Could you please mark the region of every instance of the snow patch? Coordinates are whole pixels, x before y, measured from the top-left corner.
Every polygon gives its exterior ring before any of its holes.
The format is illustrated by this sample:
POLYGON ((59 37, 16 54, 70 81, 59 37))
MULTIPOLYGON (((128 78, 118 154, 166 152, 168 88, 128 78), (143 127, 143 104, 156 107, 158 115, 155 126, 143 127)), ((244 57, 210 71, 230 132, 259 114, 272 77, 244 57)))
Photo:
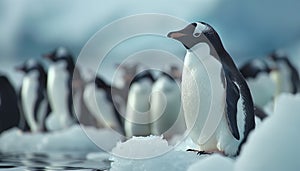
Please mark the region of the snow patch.
POLYGON ((205 156, 198 156, 196 153, 183 151, 178 151, 170 150, 175 147, 168 145, 167 141, 161 137, 157 136, 151 136, 147 137, 134 137, 123 143, 119 143, 112 151, 114 155, 111 159, 113 161, 111 171, 120 171, 118 170, 127 171, 141 171, 139 170, 150 171, 154 170, 167 171, 171 170, 174 171, 178 171, 187 170, 188 166, 194 163, 205 156), (115 155, 122 156, 126 156, 127 158, 122 157, 118 157, 115 155))
POLYGON ((234 162, 232 159, 222 156, 218 154, 214 154, 214 155, 208 157, 195 163, 188 168, 188 171, 201 171, 199 170, 208 171, 233 171, 234 167, 234 162))
POLYGON ((91 127, 84 127, 85 133, 79 125, 75 125, 68 129, 60 131, 56 131, 49 133, 25 133, 17 128, 13 128, 7 131, 2 133, 0 137, 0 151, 9 153, 14 152, 22 153, 27 152, 65 152, 71 152, 86 153, 94 151, 102 151, 99 147, 89 139, 85 132, 94 139, 92 140, 97 143, 102 149, 107 150, 111 150, 121 138, 120 136, 113 131, 105 129, 98 129, 91 127))
POLYGON ((241 152, 241 154, 237 160, 235 170, 251 171, 280 170, 300 170, 300 164, 298 160, 298 156, 300 152, 299 143, 300 145, 299 129, 300 117, 299 113, 300 109, 300 94, 296 95, 286 94, 281 94, 275 102, 274 114, 266 119, 250 136, 247 142, 241 152))

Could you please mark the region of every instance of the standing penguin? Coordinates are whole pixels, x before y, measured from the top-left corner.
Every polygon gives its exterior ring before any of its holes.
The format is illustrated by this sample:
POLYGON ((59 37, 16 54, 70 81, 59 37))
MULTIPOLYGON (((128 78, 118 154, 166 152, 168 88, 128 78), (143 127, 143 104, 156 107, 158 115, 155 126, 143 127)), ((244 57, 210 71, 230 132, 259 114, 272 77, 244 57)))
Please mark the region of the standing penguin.
POLYGON ((20 91, 20 103, 22 107, 26 120, 29 125, 31 132, 35 132, 46 131, 45 124, 46 117, 47 117, 51 110, 48 101, 46 90, 47 75, 42 65, 36 61, 30 60, 15 69, 22 72, 25 74, 23 78, 23 82, 20 91))
POLYGON ((138 136, 146 136, 151 134, 150 121, 150 96, 154 79, 150 71, 146 70, 136 75, 132 81, 129 87, 129 91, 127 103, 125 122, 124 124, 125 128, 125 133, 127 137, 138 136))
POLYGON ((175 135, 179 135, 183 134, 186 129, 185 124, 184 118, 181 106, 181 96, 180 85, 176 82, 175 78, 172 77, 166 73, 162 72, 162 73, 153 85, 152 89, 151 98, 151 107, 150 111, 151 115, 151 133, 155 135, 159 135, 164 134, 164 137, 168 139, 175 135))
POLYGON ((97 76, 94 81, 88 82, 85 87, 83 95, 84 101, 87 107, 91 113, 97 121, 97 126, 101 128, 105 127, 109 127, 121 132, 123 134, 124 134, 123 127, 123 122, 113 102, 112 95, 111 93, 112 87, 105 82, 101 77, 97 76))
POLYGON ((47 86, 47 91, 51 108, 52 108, 52 112, 48 118, 46 124, 48 129, 53 130, 57 130, 67 128, 73 124, 77 121, 76 117, 74 113, 72 93, 72 78, 75 66, 72 56, 65 47, 60 47, 56 49, 51 53, 43 56, 43 57, 48 59, 53 62, 49 67, 48 71, 47 86))
POLYGON ((295 94, 298 92, 300 92, 300 81, 299 74, 296 68, 288 58, 287 56, 278 52, 273 52, 268 58, 271 62, 270 66, 271 65, 273 64, 277 68, 279 73, 278 80, 278 93, 282 93, 283 92, 295 94))
POLYGON ((18 126, 20 118, 20 112, 19 112, 17 96, 14 88, 7 77, 4 74, 0 74, 0 133, 10 128, 18 126))
POLYGON ((276 67, 275 66, 271 66, 269 60, 265 59, 253 59, 244 64, 240 69, 240 70, 242 74, 246 80, 250 89, 253 99, 254 102, 257 107, 262 108, 275 98, 274 97, 276 94, 277 81, 273 79, 278 75, 278 71, 276 67))
POLYGON ((251 94, 246 82, 234 63, 231 57, 226 51, 223 46, 220 38, 216 31, 209 25, 203 22, 198 22, 190 24, 182 30, 168 33, 168 37, 172 38, 181 42, 186 47, 187 51, 184 61, 184 68, 182 76, 182 97, 183 107, 187 128, 190 132, 190 136, 193 141, 200 146, 199 154, 215 152, 220 152, 230 156, 238 155, 242 145, 246 140, 251 130, 255 129, 254 110, 251 94))
POLYGON ((264 73, 270 73, 271 71, 271 69, 267 62, 267 61, 260 59, 254 59, 247 62, 240 68, 240 72, 241 72, 245 79, 252 78, 256 78, 259 74, 264 73))

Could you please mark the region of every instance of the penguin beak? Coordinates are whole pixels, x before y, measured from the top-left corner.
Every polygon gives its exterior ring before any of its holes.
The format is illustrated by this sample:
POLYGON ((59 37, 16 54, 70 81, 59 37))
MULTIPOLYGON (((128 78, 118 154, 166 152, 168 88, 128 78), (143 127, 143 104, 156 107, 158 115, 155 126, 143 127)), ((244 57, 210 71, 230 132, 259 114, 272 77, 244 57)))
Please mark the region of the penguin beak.
POLYGON ((184 36, 187 36, 187 34, 182 33, 181 30, 180 31, 176 31, 168 33, 167 37, 174 39, 178 39, 184 36))

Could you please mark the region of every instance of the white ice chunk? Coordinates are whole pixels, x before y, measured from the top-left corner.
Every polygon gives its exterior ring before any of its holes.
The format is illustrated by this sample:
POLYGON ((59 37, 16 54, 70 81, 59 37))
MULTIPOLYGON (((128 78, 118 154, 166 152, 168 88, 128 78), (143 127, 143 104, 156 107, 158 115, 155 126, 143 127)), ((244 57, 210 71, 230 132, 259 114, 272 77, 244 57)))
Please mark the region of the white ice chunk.
POLYGON ((205 156, 198 156, 196 153, 183 151, 176 151, 172 150, 174 147, 168 145, 167 141, 157 136, 150 136, 148 137, 134 137, 123 143, 119 143, 112 151, 115 155, 111 158, 113 161, 111 171, 141 171, 139 170, 148 171, 158 170, 161 171, 170 171, 168 170, 176 171, 180 171, 187 170, 188 166, 194 163, 200 159, 205 158, 205 156), (124 156, 124 157, 117 157, 116 155, 120 156, 124 156), (128 158, 124 158, 126 156, 128 158))
POLYGON ((150 136, 146 137, 134 137, 123 143, 118 143, 116 147, 111 151, 114 155, 123 157, 128 158, 138 159, 143 158, 147 158, 157 156, 166 153, 166 152, 171 150, 171 146, 168 146, 168 142, 165 140, 160 136, 150 136))
POLYGON ((299 113, 300 109, 300 94, 297 95, 283 94, 277 98, 275 105, 274 115, 269 116, 250 136, 247 142, 241 152, 241 154, 237 160, 235 169, 238 171, 251 171, 282 170, 299 170, 300 168, 299 156, 300 152, 300 148, 299 146, 300 142, 299 129, 300 117, 299 113))

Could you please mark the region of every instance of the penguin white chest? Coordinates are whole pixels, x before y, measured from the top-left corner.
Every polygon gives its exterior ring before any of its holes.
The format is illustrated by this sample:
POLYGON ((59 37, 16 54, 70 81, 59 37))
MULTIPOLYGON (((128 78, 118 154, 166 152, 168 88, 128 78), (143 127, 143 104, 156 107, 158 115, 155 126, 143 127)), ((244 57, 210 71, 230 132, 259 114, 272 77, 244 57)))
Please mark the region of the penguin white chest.
POLYGON ((151 115, 151 133, 156 135, 160 135, 164 133, 164 136, 168 138, 175 134, 182 134, 186 130, 185 125, 184 117, 181 108, 181 102, 180 87, 175 81, 171 80, 164 76, 156 81, 153 86, 151 96, 151 107, 150 111, 151 115))
POLYGON ((35 104, 37 100, 38 92, 38 85, 39 87, 38 78, 39 74, 37 71, 33 71, 29 73, 24 77, 23 82, 21 93, 22 97, 22 105, 24 110, 25 116, 27 120, 32 131, 37 131, 38 129, 38 125, 36 120, 35 119, 34 112, 35 104))
POLYGON ((90 84, 85 87, 84 94, 84 101, 86 105, 91 112, 97 120, 98 123, 100 127, 116 127, 117 123, 114 112, 113 104, 108 100, 106 94, 105 90, 102 89, 98 89, 95 85, 96 84, 90 84))
POLYGON ((139 136, 144 135, 148 135, 151 133, 150 126, 150 102, 149 100, 152 87, 152 83, 148 80, 143 80, 141 81, 133 84, 130 89, 129 92, 127 106, 126 112, 125 127, 126 136, 130 137, 134 135, 139 136))
POLYGON ((69 86, 68 83, 71 76, 69 74, 66 69, 66 64, 62 62, 63 63, 56 63, 50 66, 48 73, 47 89, 50 103, 55 112, 61 113, 64 114, 68 113, 67 109, 68 103, 68 96, 71 91, 69 86))
POLYGON ((292 82, 291 78, 292 72, 288 65, 286 63, 280 62, 278 63, 279 71, 280 71, 279 74, 279 86, 280 92, 286 92, 288 93, 292 92, 292 82))
POLYGON ((205 43, 199 43, 190 50, 192 51, 188 51, 185 57, 183 74, 182 77, 182 101, 187 128, 190 132, 190 136, 194 142, 202 146, 210 146, 206 148, 216 148, 217 140, 216 135, 219 125, 224 118, 224 111, 226 103, 226 89, 224 76, 221 62, 211 55, 209 46, 205 43))

